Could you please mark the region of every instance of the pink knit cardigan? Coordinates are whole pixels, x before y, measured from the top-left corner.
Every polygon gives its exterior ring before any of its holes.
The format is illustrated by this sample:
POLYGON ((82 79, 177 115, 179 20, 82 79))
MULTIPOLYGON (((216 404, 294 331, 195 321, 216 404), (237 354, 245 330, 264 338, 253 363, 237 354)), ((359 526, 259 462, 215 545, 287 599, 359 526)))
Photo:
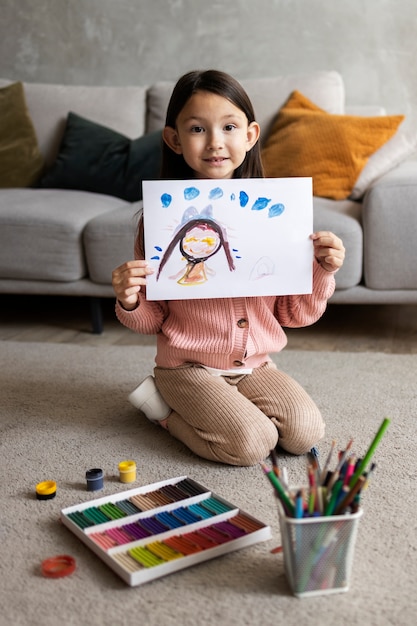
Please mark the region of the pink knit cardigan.
POLYGON ((172 368, 188 363, 197 363, 219 369, 254 368, 270 360, 269 354, 283 349, 288 341, 282 327, 301 327, 311 325, 321 317, 335 288, 334 274, 326 271, 314 259, 313 264, 313 294, 307 295, 228 298, 160 301, 147 301, 143 290, 139 294, 139 306, 132 311, 126 311, 117 301, 115 313, 122 324, 140 334, 157 334, 157 347, 156 364, 161 367, 172 368))

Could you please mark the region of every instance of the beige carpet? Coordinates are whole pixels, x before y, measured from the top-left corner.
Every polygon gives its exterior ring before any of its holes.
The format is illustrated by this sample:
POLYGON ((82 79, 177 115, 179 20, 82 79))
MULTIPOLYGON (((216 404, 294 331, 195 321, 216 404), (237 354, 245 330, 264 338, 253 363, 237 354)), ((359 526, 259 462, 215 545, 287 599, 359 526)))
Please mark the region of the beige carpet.
MULTIPOLYGON (((415 584, 417 577, 416 488, 417 356, 285 351, 276 362, 307 388, 324 412, 328 432, 320 445, 321 457, 325 457, 334 438, 341 447, 354 436, 353 452, 363 455, 385 415, 393 420, 374 457, 378 468, 363 503, 364 515, 360 522, 349 593, 301 599, 293 597, 285 579, 282 556, 271 554, 271 549, 280 544, 278 522, 271 490, 259 467, 233 468, 199 460, 161 429, 147 422, 126 400, 128 394, 144 376, 152 372, 154 349, 150 344, 139 347, 90 347, 1 341, 0 356, 1 405, 0 584, 1 623, 12 626, 45 625, 155 626, 238 625, 334 626, 340 624, 411 626, 416 623, 417 599, 415 584), (60 509, 90 500, 96 495, 86 491, 85 470, 101 466, 105 474, 104 496, 127 489, 118 479, 118 462, 125 459, 136 459, 138 469, 135 487, 186 474, 270 525, 274 538, 138 587, 129 587, 59 521, 60 509), (47 557, 64 553, 75 556, 78 568, 72 576, 54 581, 40 575, 40 562, 47 557), (43 502, 35 499, 35 484, 46 479, 55 479, 58 485, 57 498, 43 502)), ((280 463, 287 466, 291 482, 306 482, 305 459, 280 455, 280 463)))

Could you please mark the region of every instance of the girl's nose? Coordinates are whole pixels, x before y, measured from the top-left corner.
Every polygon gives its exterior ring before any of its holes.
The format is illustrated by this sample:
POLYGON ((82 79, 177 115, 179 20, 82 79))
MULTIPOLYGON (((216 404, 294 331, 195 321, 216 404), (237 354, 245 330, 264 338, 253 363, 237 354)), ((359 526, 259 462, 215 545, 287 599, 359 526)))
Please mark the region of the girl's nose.
POLYGON ((212 131, 208 134, 207 139, 207 145, 208 149, 215 150, 220 148, 224 145, 223 144, 222 136, 220 132, 212 131))

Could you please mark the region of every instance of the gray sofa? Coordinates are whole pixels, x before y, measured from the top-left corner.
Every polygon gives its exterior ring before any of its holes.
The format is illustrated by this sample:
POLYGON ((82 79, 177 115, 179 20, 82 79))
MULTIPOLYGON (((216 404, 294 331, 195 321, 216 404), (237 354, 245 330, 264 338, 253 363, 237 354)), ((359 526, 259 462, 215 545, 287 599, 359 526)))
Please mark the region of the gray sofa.
MULTIPOLYGON (((0 189, 0 294, 50 294, 88 297, 92 305, 93 332, 102 332, 100 299, 115 297, 110 283, 112 269, 132 257, 134 234, 141 206, 139 180, 137 201, 85 189, 40 187, 0 189)), ((346 262, 337 275, 337 288, 331 303, 417 303, 417 163, 407 158, 412 151, 409 146, 366 182, 354 199, 336 200, 314 197, 314 228, 332 230, 343 239, 346 249, 346 262)), ((174 83, 158 83, 149 87, 83 87, 24 83, 27 106, 48 171, 54 167, 66 129, 67 116, 70 111, 107 128, 113 129, 130 140, 156 133, 163 127, 166 105, 174 83)), ((328 113, 342 114, 346 112, 343 80, 337 72, 317 72, 307 75, 241 80, 252 100, 264 138, 279 108, 294 89, 299 90, 328 113)), ((14 82, 3 78, 0 88, 14 82)), ((363 108, 363 114, 375 113, 373 109, 363 108)))

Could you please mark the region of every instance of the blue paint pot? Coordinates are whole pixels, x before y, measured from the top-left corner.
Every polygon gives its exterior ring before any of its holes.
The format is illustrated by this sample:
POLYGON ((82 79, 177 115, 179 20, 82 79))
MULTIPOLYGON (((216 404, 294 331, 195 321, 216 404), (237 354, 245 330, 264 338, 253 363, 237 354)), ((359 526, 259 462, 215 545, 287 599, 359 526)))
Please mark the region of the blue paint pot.
POLYGON ((98 468, 88 469, 86 473, 87 487, 87 491, 94 491, 102 489, 104 484, 103 477, 103 470, 98 468))

